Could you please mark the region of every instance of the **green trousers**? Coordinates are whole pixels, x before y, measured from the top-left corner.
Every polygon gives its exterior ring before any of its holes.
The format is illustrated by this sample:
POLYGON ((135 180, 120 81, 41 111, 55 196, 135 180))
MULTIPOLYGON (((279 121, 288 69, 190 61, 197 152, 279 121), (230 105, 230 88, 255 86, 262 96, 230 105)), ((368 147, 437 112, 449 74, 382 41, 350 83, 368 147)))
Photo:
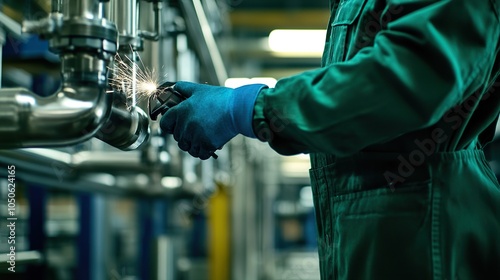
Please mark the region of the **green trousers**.
POLYGON ((363 153, 346 158, 335 159, 323 154, 311 154, 312 167, 310 171, 317 219, 319 254, 322 279, 386 280, 391 279, 418 280, 437 279, 500 279, 500 187, 481 150, 465 150, 457 152, 437 153, 427 157, 422 154, 363 153))

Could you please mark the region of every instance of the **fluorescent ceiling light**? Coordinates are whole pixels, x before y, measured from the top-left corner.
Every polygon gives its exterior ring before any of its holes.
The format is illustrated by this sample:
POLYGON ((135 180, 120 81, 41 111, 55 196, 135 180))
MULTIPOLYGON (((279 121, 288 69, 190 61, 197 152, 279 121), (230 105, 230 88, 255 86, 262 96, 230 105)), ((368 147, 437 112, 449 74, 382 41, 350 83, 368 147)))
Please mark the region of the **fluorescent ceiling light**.
POLYGON ((275 29, 269 34, 268 41, 269 47, 276 55, 281 56, 289 55, 298 56, 305 56, 312 57, 321 56, 324 48, 326 35, 326 30, 291 29, 275 29))
POLYGON ((171 189, 173 189, 181 187, 183 182, 181 178, 172 176, 166 176, 161 178, 161 185, 166 188, 171 189))

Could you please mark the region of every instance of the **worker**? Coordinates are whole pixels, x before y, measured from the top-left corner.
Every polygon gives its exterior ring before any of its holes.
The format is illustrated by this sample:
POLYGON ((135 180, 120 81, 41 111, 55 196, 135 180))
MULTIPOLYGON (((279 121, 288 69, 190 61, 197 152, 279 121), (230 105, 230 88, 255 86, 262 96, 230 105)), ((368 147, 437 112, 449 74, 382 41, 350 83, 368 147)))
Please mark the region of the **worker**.
POLYGON ((266 141, 278 153, 284 155, 309 153, 311 161, 311 179, 317 222, 321 279, 435 279, 500 279, 500 187, 485 158, 483 148, 493 137, 500 107, 500 0, 331 0, 330 4, 331 14, 321 67, 279 80, 273 89, 260 85, 247 85, 236 89, 179 81, 174 88, 189 98, 163 115, 160 124, 163 130, 173 135, 181 149, 205 160, 237 134, 266 141))

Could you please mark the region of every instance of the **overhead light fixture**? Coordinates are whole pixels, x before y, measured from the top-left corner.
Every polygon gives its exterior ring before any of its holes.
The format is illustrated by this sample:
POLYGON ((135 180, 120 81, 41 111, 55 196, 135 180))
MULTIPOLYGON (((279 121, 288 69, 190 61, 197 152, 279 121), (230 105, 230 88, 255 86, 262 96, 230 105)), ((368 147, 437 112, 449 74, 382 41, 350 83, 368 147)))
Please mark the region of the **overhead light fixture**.
POLYGON ((181 187, 183 182, 181 178, 173 176, 166 176, 161 178, 161 184, 164 188, 171 189, 175 189, 181 187))
POLYGON ((271 51, 277 56, 310 57, 321 57, 324 48, 326 35, 326 30, 314 29, 277 29, 270 32, 268 39, 268 44, 271 51))

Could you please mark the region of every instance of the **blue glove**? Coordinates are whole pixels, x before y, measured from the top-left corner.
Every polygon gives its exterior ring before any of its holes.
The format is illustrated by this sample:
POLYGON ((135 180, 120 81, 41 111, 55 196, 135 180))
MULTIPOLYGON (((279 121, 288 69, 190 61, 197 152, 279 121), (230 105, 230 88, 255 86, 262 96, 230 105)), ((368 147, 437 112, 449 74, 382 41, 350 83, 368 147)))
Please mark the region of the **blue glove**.
POLYGON ((225 87, 185 82, 177 82, 173 88, 187 98, 187 99, 167 111, 161 118, 160 126, 166 133, 170 133, 178 143, 179 148, 200 159, 208 159, 213 152, 220 148, 239 133, 249 137, 256 138, 252 126, 254 104, 260 90, 267 86, 260 84, 255 84, 244 86, 234 89, 225 87))

